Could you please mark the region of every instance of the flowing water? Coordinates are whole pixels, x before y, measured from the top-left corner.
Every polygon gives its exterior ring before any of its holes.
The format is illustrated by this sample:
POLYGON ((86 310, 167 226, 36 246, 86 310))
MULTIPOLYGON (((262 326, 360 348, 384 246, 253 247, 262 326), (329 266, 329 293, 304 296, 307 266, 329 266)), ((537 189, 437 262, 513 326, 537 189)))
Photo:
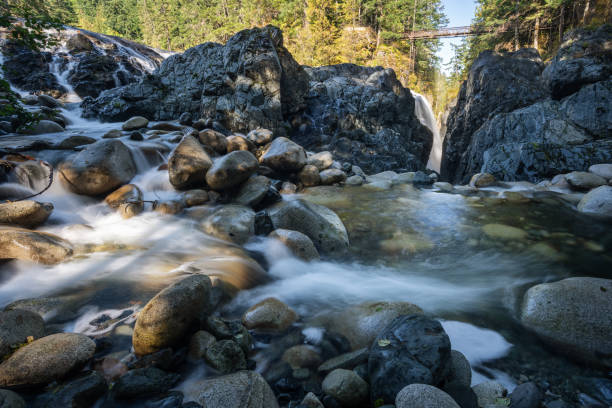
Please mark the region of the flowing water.
MULTIPOLYGON (((502 188, 483 189, 479 195, 470 197, 401 184, 378 192, 364 187, 316 187, 300 195, 284 196, 285 200, 301 198, 327 206, 336 211, 348 229, 351 245, 348 254, 307 263, 291 257, 287 251, 269 238, 255 237, 242 249, 209 237, 200 228, 201 220, 212 210, 207 206, 192 208, 177 216, 148 211, 126 221, 97 200, 69 193, 56 177, 51 188, 36 200, 53 203, 55 210, 43 229, 75 243, 77 255, 69 261, 52 267, 17 261, 0 264, 0 307, 22 299, 38 297, 53 298, 43 302, 47 320, 62 330, 113 336, 115 351, 129 350, 135 314, 157 291, 184 274, 201 272, 221 276, 244 290, 223 310, 229 316, 239 316, 244 310, 265 297, 276 296, 300 313, 305 331, 311 316, 368 301, 404 301, 414 303, 442 321, 454 348, 465 353, 475 369, 474 384, 493 377, 512 387, 517 365, 533 358, 561 377, 579 372, 580 367, 551 353, 516 323, 516 312, 523 292, 531 285, 576 275, 603 276, 612 269, 612 223, 580 215, 554 191, 519 183, 502 188), (525 237, 519 240, 499 240, 484 233, 483 225, 500 223, 525 230, 525 237), (523 191, 529 202, 513 203, 498 198, 506 190, 523 191), (261 268, 251 258, 265 259, 269 280, 260 279, 261 268)), ((121 139, 129 145, 138 163, 139 173, 132 182, 141 188, 147 201, 160 201, 181 198, 169 183, 167 170, 157 170, 175 144, 163 139, 135 143, 126 136, 121 139), (146 153, 152 149, 161 151, 155 154, 146 153)), ((64 134, 44 135, 40 137, 58 138, 78 134, 99 138, 107 131, 121 125, 80 119, 78 104, 62 112, 71 122, 64 134)), ((435 124, 423 98, 417 98, 417 115, 434 130, 435 124)), ((439 151, 432 153, 432 167, 439 166, 439 151)), ((49 152, 31 152, 42 157, 49 152)))
POLYGON ((432 132, 433 142, 427 165, 427 168, 435 171, 439 173, 441 164, 443 140, 438 127, 433 111, 429 102, 426 97, 411 90, 412 95, 415 100, 415 114, 422 124, 428 128, 432 132))

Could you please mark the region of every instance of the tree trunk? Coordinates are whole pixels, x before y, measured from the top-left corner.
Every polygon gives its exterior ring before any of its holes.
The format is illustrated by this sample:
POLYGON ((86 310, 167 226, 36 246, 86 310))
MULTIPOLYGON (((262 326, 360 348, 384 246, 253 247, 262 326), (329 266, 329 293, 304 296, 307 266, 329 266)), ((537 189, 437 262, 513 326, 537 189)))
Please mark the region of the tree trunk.
POLYGON ((519 5, 519 0, 515 0, 515 15, 514 40, 514 51, 518 51, 519 47, 519 15, 518 11, 519 5))
MULTIPOLYGON (((413 73, 415 69, 416 51, 415 42, 414 38, 411 42, 410 55, 410 68, 409 73, 413 73)), ((412 31, 414 32, 416 29, 416 18, 417 0, 414 0, 413 16, 412 21, 412 31)))
POLYGON ((534 48, 537 50, 539 47, 539 34, 540 24, 540 20, 539 16, 537 17, 536 17, 534 30, 533 47, 534 48))
POLYGON ((564 17, 565 7, 562 5, 561 7, 559 21, 559 42, 561 45, 562 41, 563 34, 564 28, 564 17))
POLYGON ((586 0, 585 8, 584 11, 582 21, 583 24, 588 24, 588 21, 586 20, 590 20, 589 16, 591 7, 591 0, 586 0))

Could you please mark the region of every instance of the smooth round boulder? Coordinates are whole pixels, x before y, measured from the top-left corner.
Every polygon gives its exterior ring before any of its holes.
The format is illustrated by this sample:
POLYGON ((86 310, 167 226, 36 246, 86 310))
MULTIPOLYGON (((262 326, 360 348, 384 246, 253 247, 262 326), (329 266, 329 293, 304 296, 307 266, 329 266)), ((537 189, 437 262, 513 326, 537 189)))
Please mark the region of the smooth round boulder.
POLYGON ((308 157, 307 162, 308 165, 312 165, 316 167, 319 171, 323 171, 332 166, 333 162, 333 158, 332 154, 328 151, 323 151, 312 155, 308 157))
POLYGON ((142 191, 134 184, 126 184, 108 195, 105 199, 106 204, 113 209, 117 210, 123 218, 129 218, 144 212, 144 206, 142 191))
POLYGON ((38 314, 30 311, 15 309, 16 310, 0 311, 0 359, 11 352, 13 347, 17 346, 23 343, 28 343, 28 338, 35 339, 43 337, 45 333, 45 326, 42 317, 38 314))
POLYGON ((8 390, 4 390, 0 389, 0 408, 26 408, 26 404, 24 400, 16 393, 12 391, 8 390))
POLYGON ((328 170, 321 171, 319 175, 320 177, 320 181, 322 185, 331 185, 337 183, 341 183, 345 181, 347 177, 345 173, 341 170, 337 169, 326 169, 328 170))
POLYGON ((355 350, 365 347, 370 347, 376 336, 388 326, 393 320, 402 315, 419 314, 423 313, 421 308, 409 302, 364 302, 364 303, 348 307, 342 310, 336 312, 328 313, 315 317, 311 323, 315 326, 321 326, 340 334, 349 339, 352 349, 355 350))
POLYGON ((299 199, 280 202, 269 209, 269 215, 275 229, 286 229, 300 232, 306 235, 310 238, 321 253, 332 253, 345 251, 349 245, 348 234, 344 225, 336 213, 326 207, 299 199))
POLYGON ((337 369, 330 372, 323 381, 322 385, 322 389, 324 393, 333 397, 340 402, 342 407, 363 407, 367 406, 369 391, 369 387, 367 383, 352 370, 337 369))
POLYGON ((275 170, 283 172, 296 172, 302 169, 306 164, 306 152, 301 146, 290 140, 284 137, 277 138, 269 145, 260 159, 260 163, 275 170))
POLYGON ((301 232, 283 229, 276 229, 268 235, 271 238, 276 239, 283 243, 295 256, 303 260, 308 261, 316 260, 320 258, 319 254, 316 248, 310 238, 301 232))
POLYGON ((612 217, 612 186, 601 186, 592 190, 583 197, 578 204, 577 208, 581 212, 589 214, 612 217))
POLYGON ((172 153, 168 161, 169 182, 177 189, 184 190, 191 188, 200 187, 206 185, 206 175, 208 171, 214 164, 200 143, 192 136, 186 135, 181 141, 172 153))
POLYGON ((56 99, 51 96, 45 94, 41 94, 37 96, 37 101, 39 105, 44 106, 50 108, 59 108, 63 107, 63 105, 60 101, 56 99))
POLYGON ((470 181, 469 186, 478 188, 487 187, 493 185, 496 181, 495 177, 492 175, 488 173, 478 173, 473 175, 470 181))
POLYGON ((406 385, 397 395, 395 399, 395 404, 396 408, 461 408, 453 399, 453 398, 443 391, 433 386, 426 384, 415 384, 406 385))
POLYGON ((507 389, 501 384, 497 382, 493 381, 488 381, 476 385, 472 388, 477 397, 478 405, 479 407, 483 407, 496 406, 498 399, 507 397, 507 389))
POLYGON ((612 180, 612 163, 605 163, 603 164, 596 164, 589 167, 588 171, 607 180, 612 180))
POLYGON ((346 185, 353 186, 361 186, 364 182, 364 180, 362 176, 357 175, 353 175, 353 176, 348 177, 345 182, 346 185))
POLYGON ((236 186, 242 183, 258 170, 258 162, 254 155, 248 151, 239 150, 229 153, 216 160, 213 165, 208 171, 206 175, 206 181, 212 189, 220 191, 236 186))
POLYGON ((584 277, 574 277, 555 282, 536 285, 528 290, 524 296, 521 309, 520 318, 523 325, 534 332, 543 340, 561 352, 576 360, 608 368, 612 367, 612 318, 612 280, 607 279, 584 277))
POLYGON ((253 371, 239 371, 239 372, 219 377, 200 380, 186 386, 185 395, 191 398, 204 407, 209 408, 279 408, 275 395, 266 381, 261 375, 253 371))
POLYGON ((291 308, 276 298, 267 298, 248 309, 243 316, 242 321, 245 327, 250 330, 274 331, 281 332, 286 330, 297 320, 298 316, 291 308))
POLYGON ((321 362, 321 358, 318 351, 312 346, 304 344, 299 344, 286 349, 282 356, 282 360, 291 366, 292 369, 305 368, 316 368, 321 362))
POLYGON ((596 174, 589 172, 576 171, 565 175, 566 180, 572 189, 580 191, 587 191, 598 187, 607 184, 607 180, 600 176, 596 174))
POLYGON ((103 135, 104 140, 105 139, 108 139, 119 138, 123 136, 121 130, 117 129, 113 129, 108 131, 103 135))
POLYGON ((81 152, 70 157, 59 166, 60 178, 65 186, 74 193, 85 195, 96 196, 108 193, 127 183, 136 175, 137 169, 129 149, 120 141, 116 139, 106 139, 86 146, 81 152))
POLYGON ((471 387, 472 373, 470 364, 466 357, 460 352, 456 350, 451 350, 450 369, 450 373, 448 379, 446 380, 445 385, 458 385, 460 386, 471 387))
POLYGON ((85 335, 73 333, 60 333, 41 338, 19 349, 0 365, 0 387, 19 387, 43 385, 62 378, 73 371, 81 367, 93 357, 96 347, 94 341, 85 335))
POLYGON ((139 313, 135 325, 132 341, 135 353, 139 355, 150 354, 165 348, 175 346, 185 339, 190 329, 200 322, 208 304, 211 290, 211 282, 209 277, 205 275, 195 275, 183 279, 165 288, 149 301, 139 313))
POLYGON ((237 371, 246 369, 247 367, 246 359, 243 351, 239 345, 233 340, 221 340, 212 344, 205 349, 204 357, 209 366, 210 366, 221 373, 226 374, 237 371))
POLYGON ((183 192, 182 200, 186 207, 198 206, 207 203, 210 199, 208 191, 201 189, 194 189, 183 192))
POLYGON ((373 402, 380 400, 384 403, 393 403, 397 394, 407 384, 427 384, 437 386, 446 378, 449 372, 451 363, 450 350, 450 339, 438 321, 421 315, 404 315, 397 318, 379 334, 372 344, 368 361, 368 371, 371 389, 371 398, 373 402))
POLYGON ((22 133, 30 135, 37 135, 53 133, 59 133, 65 131, 64 127, 56 122, 50 120, 46 120, 42 119, 35 123, 31 126, 25 129, 22 133))
POLYGON ((244 137, 240 135, 231 135, 226 138, 227 144, 227 153, 231 153, 231 152, 240 150, 251 151, 255 151, 256 147, 253 143, 244 137))
POLYGON ((226 137, 221 133, 211 129, 206 129, 198 133, 200 134, 198 136, 201 144, 208 147, 218 154, 224 155, 227 151, 227 145, 228 143, 226 137))
POLYGON ((266 197, 271 185, 271 180, 264 176, 253 176, 246 181, 241 187, 233 201, 237 204, 250 207, 256 207, 266 197))
POLYGON ((262 146, 266 144, 271 142, 273 138, 273 132, 267 129, 258 128, 249 132, 247 135, 247 140, 258 146, 262 146))
POLYGON ((298 178, 304 187, 310 187, 319 185, 321 183, 321 179, 319 174, 319 170, 313 165, 305 165, 302 169, 298 174, 298 178))
POLYGON ((72 245, 67 241, 53 234, 17 228, 5 227, 0 227, 0 259, 15 259, 29 261, 49 265, 53 265, 61 262, 72 256, 73 252, 72 245))
POLYGON ((129 131, 141 129, 147 127, 149 123, 148 119, 145 118, 141 116, 134 116, 122 124, 122 129, 125 131, 129 131))
POLYGON ((537 385, 533 382, 528 382, 519 385, 514 389, 510 395, 510 408, 538 408, 542 399, 542 394, 537 385))
POLYGON ((20 201, 1 203, 0 206, 0 224, 14 225, 27 228, 34 228, 44 223, 50 215, 54 207, 52 203, 42 203, 30 200, 20 201))
POLYGON ((483 232, 489 237, 494 239, 505 240, 523 240, 528 237, 528 233, 520 228, 502 224, 487 224, 482 227, 483 232))
POLYGON ((236 205, 226 205, 217 210, 203 221, 202 228, 205 233, 225 241, 233 242, 240 245, 244 244, 254 235, 255 229, 255 212, 247 207, 236 205))

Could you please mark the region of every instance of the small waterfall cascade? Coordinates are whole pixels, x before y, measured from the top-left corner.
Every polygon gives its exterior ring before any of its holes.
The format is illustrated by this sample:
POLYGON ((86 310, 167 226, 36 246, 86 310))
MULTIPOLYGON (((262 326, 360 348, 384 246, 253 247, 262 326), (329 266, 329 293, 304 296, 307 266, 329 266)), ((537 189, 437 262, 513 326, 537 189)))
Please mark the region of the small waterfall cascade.
POLYGON ((415 100, 415 114, 421 123, 429 129, 430 129, 433 135, 433 142, 427 166, 427 168, 435 171, 439 173, 440 169, 442 153, 442 140, 433 111, 429 102, 424 96, 415 92, 411 91, 412 95, 415 100))

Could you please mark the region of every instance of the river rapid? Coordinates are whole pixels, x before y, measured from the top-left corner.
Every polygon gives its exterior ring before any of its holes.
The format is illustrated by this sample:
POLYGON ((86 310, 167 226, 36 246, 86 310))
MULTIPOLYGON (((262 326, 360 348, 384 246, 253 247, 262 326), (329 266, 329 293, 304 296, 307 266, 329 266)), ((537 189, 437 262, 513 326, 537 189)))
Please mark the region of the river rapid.
MULTIPOLYGON (((440 319, 451 339, 452 347, 464 353, 474 369, 472 384, 495 378, 511 390, 521 374, 558 382, 557 392, 564 392, 564 379, 590 371, 554 353, 518 325, 516 318, 523 292, 532 285, 573 276, 605 276, 612 268, 612 258, 607 250, 612 244, 612 223, 577 213, 561 192, 528 183, 510 183, 473 192, 457 189, 451 192, 394 182, 390 189, 374 189, 362 186, 315 187, 298 194, 283 195, 284 201, 300 198, 327 206, 338 214, 349 233, 350 249, 346 255, 306 263, 294 257, 276 241, 262 237, 253 238, 241 249, 208 236, 198 227, 198 219, 211 211, 211 206, 196 207, 177 215, 150 211, 126 220, 98 200, 73 194, 63 187, 56 174, 50 189, 35 199, 42 202, 52 202, 55 208, 48 222, 39 230, 50 232, 79 245, 78 256, 52 267, 17 261, 0 264, 0 308, 19 300, 33 298, 57 298, 59 307, 49 306, 45 318, 58 331, 77 332, 96 337, 112 336, 114 351, 125 354, 131 348, 131 336, 136 314, 157 291, 196 268, 207 268, 243 288, 222 311, 223 316, 239 318, 246 309, 262 299, 273 296, 288 304, 299 313, 304 331, 320 329, 310 319, 319 314, 368 301, 411 302, 421 307, 426 313, 440 319), (252 269, 243 253, 261 262, 270 279, 252 282, 246 273, 252 269), (520 238, 507 238, 491 233, 491 227, 499 224, 518 228, 524 232, 520 238), (520 192, 521 200, 506 199, 507 192, 520 192)), ((160 169, 177 141, 163 135, 153 140, 133 141, 127 135, 120 139, 129 146, 138 166, 138 175, 132 180, 142 191, 150 209, 153 202, 180 198, 168 180, 168 170, 160 169)), ((39 139, 57 140, 80 134, 99 139, 111 129, 120 129, 121 123, 101 123, 80 118, 79 101, 71 92, 62 114, 70 121, 65 133, 35 136, 39 139)), ((56 164, 67 152, 45 150, 25 153, 56 164)), ((436 136, 429 167, 439 169, 441 139, 436 136)), ((29 135, 3 139, 3 145, 28 142, 29 135)), ((188 389, 190 375, 178 388, 188 389)))

